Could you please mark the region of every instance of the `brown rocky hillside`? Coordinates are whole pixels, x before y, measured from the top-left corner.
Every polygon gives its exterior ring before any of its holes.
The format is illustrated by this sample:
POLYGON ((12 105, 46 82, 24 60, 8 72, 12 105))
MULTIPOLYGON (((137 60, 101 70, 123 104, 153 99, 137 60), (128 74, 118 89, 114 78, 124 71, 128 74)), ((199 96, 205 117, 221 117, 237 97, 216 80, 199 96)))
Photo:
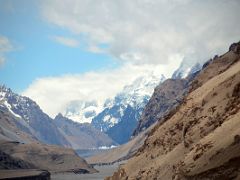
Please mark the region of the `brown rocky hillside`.
POLYGON ((240 179, 240 43, 234 43, 230 48, 228 52, 221 56, 215 58, 207 64, 201 72, 197 75, 193 81, 190 92, 176 109, 171 112, 155 126, 147 138, 143 146, 138 150, 137 154, 124 165, 111 177, 106 179, 160 179, 164 180, 169 179, 180 180, 209 179, 214 180, 240 179))
POLYGON ((0 141, 0 151, 2 152, 0 158, 6 159, 6 163, 10 165, 4 168, 2 164, 3 169, 16 169, 12 165, 19 166, 17 169, 27 169, 31 168, 44 169, 53 172, 65 172, 86 173, 93 173, 97 171, 89 165, 88 165, 86 161, 78 156, 72 149, 68 148, 64 148, 59 146, 53 145, 48 145, 40 143, 33 143, 25 144, 17 142, 4 141, 0 141))

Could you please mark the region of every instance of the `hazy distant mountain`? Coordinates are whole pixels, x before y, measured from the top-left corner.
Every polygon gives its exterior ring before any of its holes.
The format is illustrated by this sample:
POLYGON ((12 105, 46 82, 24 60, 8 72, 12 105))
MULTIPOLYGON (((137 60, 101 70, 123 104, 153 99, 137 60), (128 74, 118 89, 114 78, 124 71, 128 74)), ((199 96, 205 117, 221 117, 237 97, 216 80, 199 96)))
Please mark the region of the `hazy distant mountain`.
POLYGON ((74 149, 89 149, 102 147, 104 146, 109 147, 113 145, 117 145, 109 136, 97 129, 92 126, 91 124, 87 123, 80 123, 82 124, 73 121, 63 116, 61 115, 63 114, 59 114, 55 117, 54 122, 57 126, 74 149))

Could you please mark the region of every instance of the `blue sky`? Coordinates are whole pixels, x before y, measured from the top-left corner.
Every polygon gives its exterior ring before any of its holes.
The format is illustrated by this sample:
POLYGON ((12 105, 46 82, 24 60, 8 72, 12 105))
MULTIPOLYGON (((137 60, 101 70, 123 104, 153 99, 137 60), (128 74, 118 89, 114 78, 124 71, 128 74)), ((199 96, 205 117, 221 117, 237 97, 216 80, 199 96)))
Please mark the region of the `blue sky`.
POLYGON ((76 47, 71 47, 58 43, 52 39, 55 36, 66 36, 74 38, 77 38, 67 30, 62 28, 58 28, 48 23, 42 18, 37 1, 0 1, 0 23, 1 21, 0 35, 8 38, 14 47, 13 50, 5 55, 7 60, 0 68, 0 83, 6 85, 19 93, 28 87, 35 79, 43 77, 54 76, 58 76, 64 74, 75 74, 107 68, 113 68, 118 66, 118 63, 109 56, 105 54, 94 53, 84 50, 84 42, 79 42, 83 45, 76 47))

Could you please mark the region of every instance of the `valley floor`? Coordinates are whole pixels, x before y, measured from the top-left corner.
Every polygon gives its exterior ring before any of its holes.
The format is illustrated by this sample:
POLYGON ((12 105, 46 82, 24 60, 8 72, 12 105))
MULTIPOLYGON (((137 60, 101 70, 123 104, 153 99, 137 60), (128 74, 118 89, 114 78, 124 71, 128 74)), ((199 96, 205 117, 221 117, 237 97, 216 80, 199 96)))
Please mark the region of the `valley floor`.
POLYGON ((63 173, 51 174, 51 180, 103 180, 105 177, 110 176, 116 171, 119 165, 119 163, 116 163, 113 165, 95 166, 93 167, 99 171, 98 173, 90 174, 81 174, 67 173, 63 173))

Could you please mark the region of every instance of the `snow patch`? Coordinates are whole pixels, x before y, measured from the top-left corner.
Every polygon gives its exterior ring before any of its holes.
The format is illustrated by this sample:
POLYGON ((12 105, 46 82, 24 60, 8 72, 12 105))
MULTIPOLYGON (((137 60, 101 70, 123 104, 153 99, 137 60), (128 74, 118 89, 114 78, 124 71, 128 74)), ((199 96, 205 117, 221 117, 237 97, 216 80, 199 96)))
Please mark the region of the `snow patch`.
POLYGON ((104 146, 98 147, 98 149, 105 150, 110 149, 118 147, 114 145, 111 146, 104 146))
POLYGON ((110 119, 110 121, 113 125, 117 123, 118 123, 118 119, 113 117, 110 119))
POLYGON ((10 104, 6 101, 4 101, 5 108, 6 106, 11 114, 12 113, 15 117, 20 118, 21 118, 21 116, 13 112, 11 108, 12 108, 10 104))
POLYGON ((0 100, 4 99, 5 98, 6 92, 2 92, 4 91, 0 92, 0 100))
POLYGON ((106 115, 103 119, 104 122, 108 122, 111 117, 109 116, 111 115, 106 115))

